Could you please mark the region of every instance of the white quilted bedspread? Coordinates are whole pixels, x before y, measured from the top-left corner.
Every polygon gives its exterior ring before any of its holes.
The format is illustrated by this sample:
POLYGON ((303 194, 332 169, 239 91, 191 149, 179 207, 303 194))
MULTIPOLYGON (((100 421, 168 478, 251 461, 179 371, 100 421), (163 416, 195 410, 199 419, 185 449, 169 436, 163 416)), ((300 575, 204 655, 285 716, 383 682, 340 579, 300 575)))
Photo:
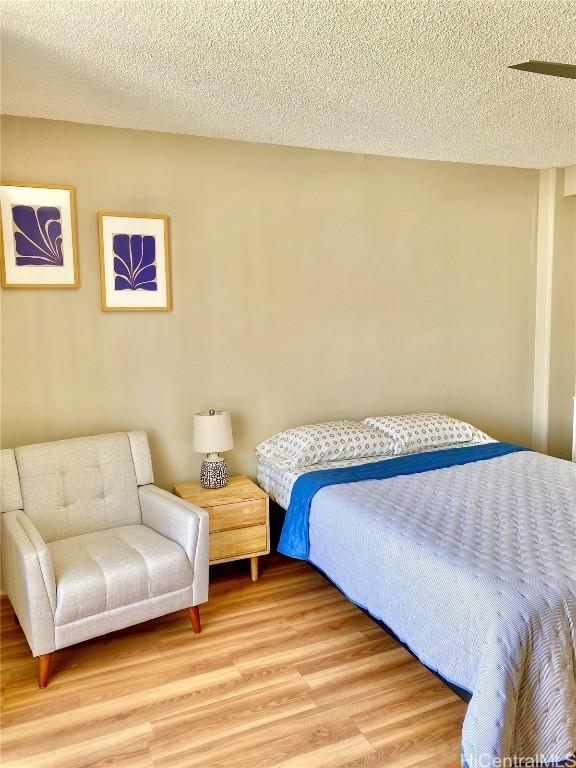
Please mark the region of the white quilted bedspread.
POLYGON ((499 764, 494 759, 516 756, 553 762, 569 758, 576 748, 576 465, 536 453, 521 452, 494 459, 414 475, 325 487, 313 499, 310 517, 310 560, 320 568, 353 600, 387 623, 421 660, 449 680, 473 692, 464 723, 462 745, 469 768, 499 764))

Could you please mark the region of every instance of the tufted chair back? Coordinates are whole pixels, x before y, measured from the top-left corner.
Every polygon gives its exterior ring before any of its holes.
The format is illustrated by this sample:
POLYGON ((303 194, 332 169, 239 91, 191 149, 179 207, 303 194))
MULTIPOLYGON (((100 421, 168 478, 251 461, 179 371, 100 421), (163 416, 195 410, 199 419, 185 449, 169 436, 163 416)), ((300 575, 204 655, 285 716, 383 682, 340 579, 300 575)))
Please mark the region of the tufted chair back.
POLYGON ((44 541, 48 542, 115 527, 141 523, 141 512, 137 486, 153 483, 151 460, 145 431, 108 434, 30 445, 3 452, 2 461, 3 476, 2 511, 17 508, 23 509, 38 530, 44 541))

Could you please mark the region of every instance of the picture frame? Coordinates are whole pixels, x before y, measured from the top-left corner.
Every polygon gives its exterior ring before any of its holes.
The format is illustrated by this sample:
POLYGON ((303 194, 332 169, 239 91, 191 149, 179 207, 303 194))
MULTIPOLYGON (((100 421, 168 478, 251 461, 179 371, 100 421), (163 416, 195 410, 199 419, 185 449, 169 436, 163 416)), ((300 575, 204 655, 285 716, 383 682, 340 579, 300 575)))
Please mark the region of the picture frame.
POLYGON ((169 237, 168 216, 161 214, 147 214, 116 212, 98 212, 101 287, 101 305, 103 311, 168 311, 172 309, 171 296, 169 237))
POLYGON ((26 182, 2 181, 0 185, 0 261, 1 283, 4 288, 79 288, 75 187, 69 185, 26 182))

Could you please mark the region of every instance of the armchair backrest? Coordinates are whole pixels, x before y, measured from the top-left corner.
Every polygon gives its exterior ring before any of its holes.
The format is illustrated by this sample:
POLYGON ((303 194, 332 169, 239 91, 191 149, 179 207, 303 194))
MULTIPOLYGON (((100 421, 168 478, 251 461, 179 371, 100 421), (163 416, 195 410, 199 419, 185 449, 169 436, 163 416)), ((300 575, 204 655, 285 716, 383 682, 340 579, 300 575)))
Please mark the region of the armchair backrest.
POLYGON ((137 486, 153 483, 152 468, 146 432, 129 432, 108 434, 30 445, 2 452, 2 471, 3 477, 2 512, 19 500, 24 511, 47 542, 105 529, 142 522, 137 486))

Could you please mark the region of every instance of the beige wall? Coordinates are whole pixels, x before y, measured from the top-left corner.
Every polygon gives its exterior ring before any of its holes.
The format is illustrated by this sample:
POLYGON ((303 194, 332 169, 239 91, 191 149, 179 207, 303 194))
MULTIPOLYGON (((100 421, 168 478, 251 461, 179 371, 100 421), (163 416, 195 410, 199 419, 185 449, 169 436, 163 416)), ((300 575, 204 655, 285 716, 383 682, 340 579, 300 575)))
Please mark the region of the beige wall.
POLYGON ((158 480, 163 485, 196 476, 200 460, 191 449, 192 413, 211 406, 232 409, 237 446, 228 456, 232 471, 254 472, 253 448, 259 440, 288 425, 323 419, 420 410, 442 410, 471 421, 500 438, 528 443, 531 438, 535 305, 535 234, 538 186, 537 171, 366 156, 158 134, 9 117, 3 121, 3 179, 72 184, 77 190, 81 289, 77 290, 3 290, 3 442, 5 446, 112 430, 140 428, 149 430, 158 480), (96 212, 100 210, 164 213, 170 217, 172 241, 173 312, 167 313, 103 313, 100 309, 96 212))

